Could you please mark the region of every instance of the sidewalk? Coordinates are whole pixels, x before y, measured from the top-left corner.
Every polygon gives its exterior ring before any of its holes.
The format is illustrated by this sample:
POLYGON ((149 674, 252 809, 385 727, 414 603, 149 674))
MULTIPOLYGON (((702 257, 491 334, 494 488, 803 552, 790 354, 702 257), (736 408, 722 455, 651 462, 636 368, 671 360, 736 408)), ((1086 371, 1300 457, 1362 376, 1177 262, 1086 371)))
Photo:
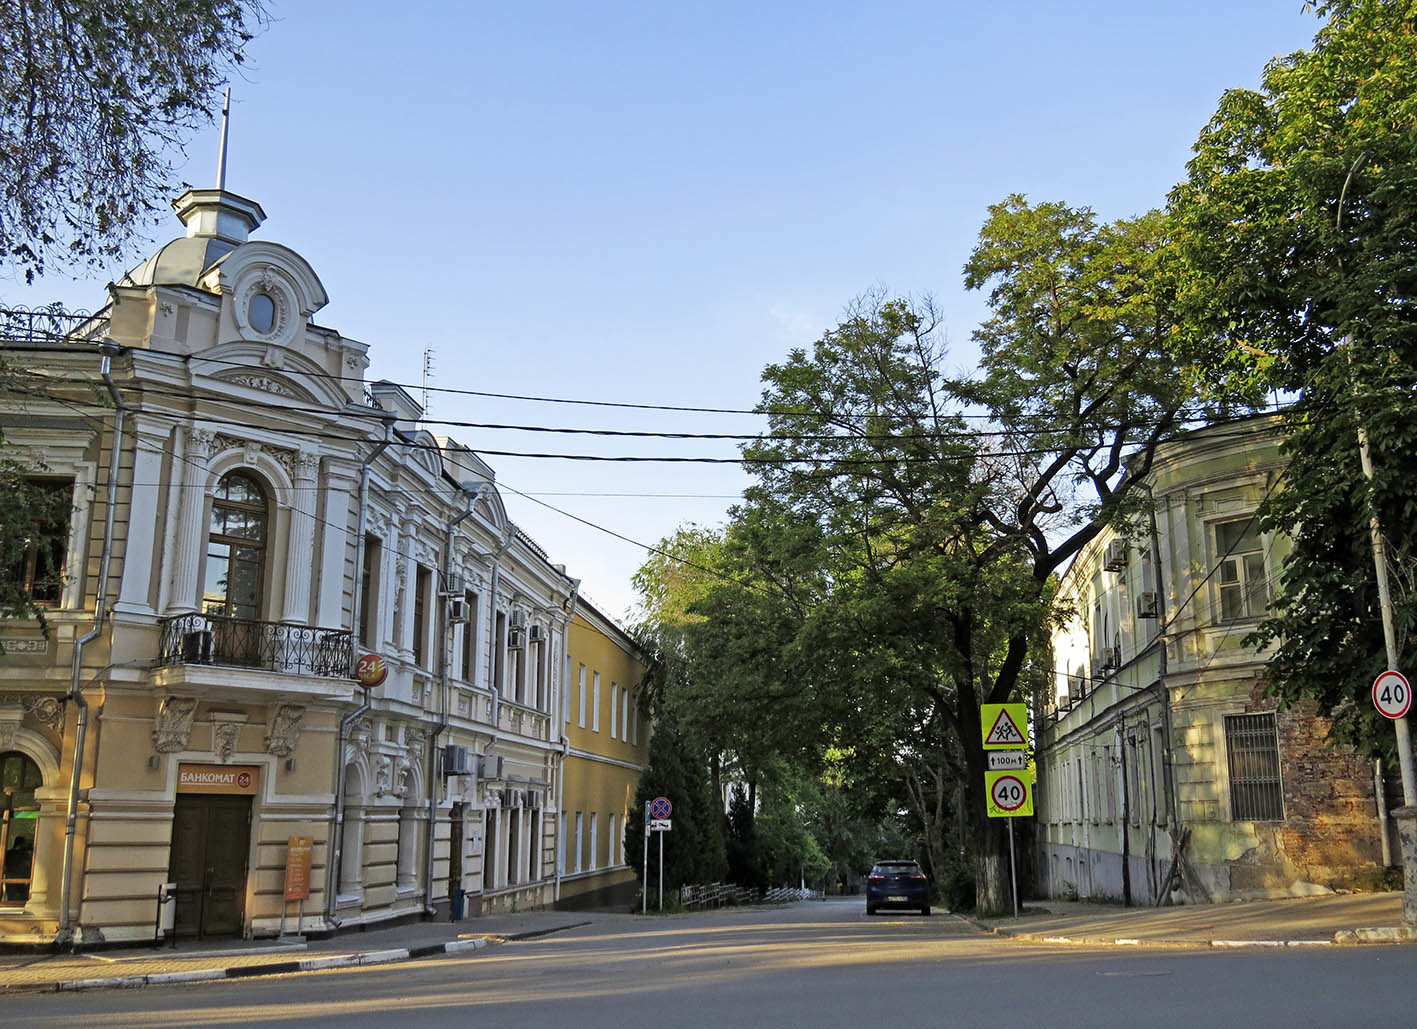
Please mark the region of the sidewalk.
POLYGON ((1417 937, 1402 928, 1402 893, 1393 892, 1152 908, 1045 899, 1027 903, 1019 917, 970 918, 977 927, 997 935, 1036 942, 1145 946, 1282 947, 1412 941, 1417 937))
POLYGON ((292 944, 275 941, 212 940, 179 942, 177 948, 130 947, 73 953, 0 953, 0 993, 131 987, 164 983, 199 981, 392 962, 442 953, 455 954, 477 950, 494 943, 543 935, 585 924, 597 915, 587 912, 535 911, 515 914, 478 917, 455 922, 414 922, 383 929, 345 932, 326 939, 292 944))

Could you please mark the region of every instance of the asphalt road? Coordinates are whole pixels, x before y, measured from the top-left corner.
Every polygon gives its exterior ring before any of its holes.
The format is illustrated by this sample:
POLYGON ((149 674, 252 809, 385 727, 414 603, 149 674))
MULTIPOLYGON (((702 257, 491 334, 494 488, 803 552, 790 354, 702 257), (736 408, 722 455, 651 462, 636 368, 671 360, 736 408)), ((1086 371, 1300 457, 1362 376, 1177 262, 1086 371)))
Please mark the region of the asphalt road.
POLYGON ((532 940, 507 943, 464 956, 248 980, 73 994, 24 995, 3 999, 0 1012, 6 1025, 41 1027, 99 1024, 107 1027, 169 1027, 195 1025, 355 1026, 403 1029, 414 1026, 581 1027, 781 1026, 850 1027, 881 1025, 986 1027, 1039 1026, 1417 1026, 1417 946, 1226 952, 1035 945, 990 938, 948 914, 865 916, 860 899, 659 918, 597 915, 593 924, 532 940))

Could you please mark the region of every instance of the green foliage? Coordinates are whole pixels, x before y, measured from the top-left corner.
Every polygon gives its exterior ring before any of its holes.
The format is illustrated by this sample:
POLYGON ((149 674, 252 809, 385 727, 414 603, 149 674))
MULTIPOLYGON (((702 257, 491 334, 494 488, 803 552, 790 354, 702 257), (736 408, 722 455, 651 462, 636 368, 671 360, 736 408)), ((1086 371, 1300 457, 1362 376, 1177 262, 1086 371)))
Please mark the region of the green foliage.
POLYGON ((1286 414, 1288 467, 1283 488, 1264 509, 1265 530, 1287 532, 1293 543, 1270 616, 1250 642, 1275 645, 1270 686, 1290 703, 1307 697, 1337 719, 1333 736, 1378 754, 1390 746, 1391 731, 1373 711, 1365 691, 1385 664, 1367 522, 1375 509, 1392 545, 1392 566, 1403 667, 1412 667, 1417 570, 1411 526, 1417 510, 1417 489, 1404 468, 1417 443, 1410 415, 1417 385, 1417 173, 1417 4, 1409 0, 1358 0, 1317 6, 1327 18, 1310 49, 1277 59, 1266 68, 1261 89, 1228 91, 1197 142, 1188 180, 1173 192, 1173 205, 1185 230, 1186 309, 1225 342, 1210 361, 1211 377, 1289 391, 1298 397, 1286 414), (1357 461, 1358 424, 1368 430, 1376 473, 1370 494, 1357 461))
MULTIPOLYGON (((645 836, 643 813, 648 802, 659 795, 669 798, 673 805, 673 830, 664 835, 664 883, 666 891, 684 885, 723 881, 726 869, 722 810, 709 785, 708 764, 704 748, 678 726, 669 712, 663 713, 656 722, 650 742, 648 766, 639 783, 634 811, 626 823, 625 851, 642 875, 640 860, 645 836)), ((658 886, 658 840, 651 840, 650 884, 658 886)))
POLYGON ((0 250, 0 263, 32 280, 49 262, 95 265, 122 255, 139 229, 173 190, 171 160, 189 132, 208 121, 217 104, 220 86, 265 16, 260 0, 174 0, 161 4, 119 0, 99 4, 61 0, 28 0, 0 5, 0 250))

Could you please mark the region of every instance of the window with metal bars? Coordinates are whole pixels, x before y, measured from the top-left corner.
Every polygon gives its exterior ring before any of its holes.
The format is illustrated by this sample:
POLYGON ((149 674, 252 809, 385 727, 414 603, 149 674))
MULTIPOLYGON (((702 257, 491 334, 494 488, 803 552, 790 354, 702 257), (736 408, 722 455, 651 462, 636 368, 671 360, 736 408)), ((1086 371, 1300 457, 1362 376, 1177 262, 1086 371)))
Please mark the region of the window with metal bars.
POLYGON ((1232 820, 1278 821, 1283 819, 1283 799, 1275 719, 1274 713, 1225 715, 1224 724, 1228 756, 1232 820))

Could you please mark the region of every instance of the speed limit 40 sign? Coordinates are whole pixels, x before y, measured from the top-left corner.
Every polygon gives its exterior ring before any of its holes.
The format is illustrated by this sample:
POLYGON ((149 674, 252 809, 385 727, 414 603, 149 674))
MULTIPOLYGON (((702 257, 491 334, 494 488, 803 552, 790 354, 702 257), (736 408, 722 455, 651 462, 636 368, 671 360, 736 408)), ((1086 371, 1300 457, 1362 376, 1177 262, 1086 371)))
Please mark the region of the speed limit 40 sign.
POLYGON ((1412 689, 1406 677, 1397 671, 1389 670, 1382 673, 1375 679, 1372 690, 1373 701, 1378 711, 1388 718, 1396 720, 1405 717, 1408 713, 1412 703, 1412 689))
POLYGON ((988 817, 995 818, 1033 816, 1034 810, 1032 776, 1026 771, 997 771, 985 773, 985 780, 988 817))

